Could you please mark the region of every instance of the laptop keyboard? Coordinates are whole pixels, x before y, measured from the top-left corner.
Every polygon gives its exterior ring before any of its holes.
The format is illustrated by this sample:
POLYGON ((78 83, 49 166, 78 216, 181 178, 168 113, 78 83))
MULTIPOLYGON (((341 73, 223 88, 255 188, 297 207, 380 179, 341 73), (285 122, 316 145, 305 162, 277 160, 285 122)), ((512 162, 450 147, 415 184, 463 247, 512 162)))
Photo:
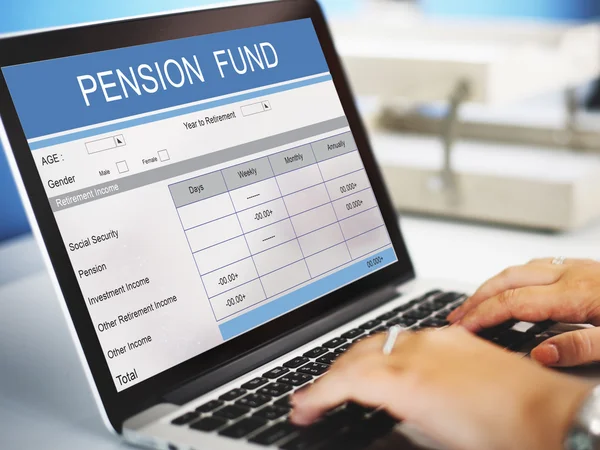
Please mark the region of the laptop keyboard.
MULTIPOLYGON (((385 313, 284 363, 207 403, 172 420, 172 425, 183 426, 202 432, 215 432, 222 436, 234 439, 245 439, 253 443, 265 446, 274 446, 286 450, 315 450, 326 448, 360 449, 387 434, 398 422, 382 410, 366 408, 354 403, 348 403, 328 413, 318 422, 308 427, 298 428, 287 419, 291 408, 289 401, 290 394, 326 373, 335 360, 355 343, 368 336, 383 332, 395 324, 414 331, 429 328, 440 328, 448 325, 447 316, 467 299, 465 294, 435 290, 385 313)), ((509 350, 516 350, 535 336, 547 330, 552 323, 532 324, 510 321, 499 326, 481 331, 481 337, 509 350)))

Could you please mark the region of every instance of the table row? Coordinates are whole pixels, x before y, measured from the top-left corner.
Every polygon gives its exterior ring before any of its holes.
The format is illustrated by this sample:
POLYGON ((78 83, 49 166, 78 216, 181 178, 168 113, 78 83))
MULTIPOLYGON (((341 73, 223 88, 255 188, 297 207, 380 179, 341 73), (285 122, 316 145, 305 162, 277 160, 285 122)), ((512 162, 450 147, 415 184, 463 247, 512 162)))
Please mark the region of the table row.
POLYGON ((254 248, 253 252, 261 251, 279 242, 288 235, 288 229, 293 232, 292 237, 300 237, 317 230, 336 221, 344 222, 349 221, 344 227, 352 227, 363 219, 349 220, 355 216, 372 209, 378 209, 374 193, 369 188, 331 203, 322 185, 309 190, 303 191, 301 197, 278 199, 240 213, 229 215, 185 231, 192 253, 195 253, 239 236, 245 235, 254 248))
POLYGON ((390 244, 389 236, 385 227, 382 226, 348 241, 333 245, 318 253, 304 257, 297 241, 291 241, 276 248, 268 258, 250 257, 201 277, 217 320, 221 320, 259 302, 282 293, 310 280, 323 275, 390 244))
POLYGON ((195 234, 187 238, 196 259, 200 273, 203 275, 231 263, 250 256, 265 253, 271 249, 292 240, 298 241, 305 256, 309 256, 336 242, 351 239, 382 225, 384 221, 378 208, 373 206, 338 222, 333 205, 327 204, 292 218, 287 218, 249 233, 244 234, 238 221, 230 217, 227 222, 221 221, 212 222, 211 227, 203 228, 204 234, 195 234), (221 238, 227 236, 226 240, 221 238))
MULTIPOLYGON (((188 229, 237 212, 244 212, 278 198, 285 198, 289 209, 289 214, 294 215, 315 205, 309 201, 305 201, 314 195, 319 199, 337 200, 355 192, 371 187, 369 181, 357 151, 343 157, 337 158, 336 168, 346 172, 330 180, 322 174, 320 168, 315 165, 291 172, 281 177, 270 178, 256 183, 241 189, 219 194, 177 209, 184 229, 188 229)), ((252 218, 254 213, 249 213, 252 218)))
POLYGON ((320 167, 325 171, 328 177, 334 178, 336 173, 335 165, 327 160, 352 152, 356 152, 357 148, 351 133, 347 132, 336 136, 330 137, 312 144, 290 149, 210 173, 179 182, 169 186, 170 191, 176 207, 181 207, 225 192, 235 190, 271 178, 296 171, 309 166, 320 167))

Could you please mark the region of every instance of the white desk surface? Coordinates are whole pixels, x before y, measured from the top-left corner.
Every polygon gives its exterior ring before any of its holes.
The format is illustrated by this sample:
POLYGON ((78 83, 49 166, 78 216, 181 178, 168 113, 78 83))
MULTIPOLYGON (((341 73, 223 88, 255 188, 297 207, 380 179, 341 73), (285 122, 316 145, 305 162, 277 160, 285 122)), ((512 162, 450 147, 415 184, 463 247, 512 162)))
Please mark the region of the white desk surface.
MULTIPOLYGON (((127 447, 103 428, 66 331, 36 247, 31 237, 27 236, 0 246, 0 443, 0 447, 13 450, 58 448, 67 449, 107 450, 127 447), (33 330, 25 327, 38 317, 33 330)), ((454 279, 475 285, 508 265, 521 263, 535 257, 560 255, 600 258, 600 224, 568 234, 538 234, 534 232, 424 218, 405 217, 400 222, 418 274, 423 277, 454 279)))

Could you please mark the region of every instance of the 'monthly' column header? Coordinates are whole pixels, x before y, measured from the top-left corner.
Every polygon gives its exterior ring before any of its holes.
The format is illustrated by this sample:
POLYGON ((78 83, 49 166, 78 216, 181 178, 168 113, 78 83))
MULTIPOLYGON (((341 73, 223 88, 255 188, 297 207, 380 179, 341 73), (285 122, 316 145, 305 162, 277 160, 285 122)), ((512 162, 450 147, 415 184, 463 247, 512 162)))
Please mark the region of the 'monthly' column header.
POLYGON ((328 68, 314 28, 309 18, 295 21, 100 52, 2 68, 6 80, 27 138, 34 138, 224 95, 326 72, 328 68))

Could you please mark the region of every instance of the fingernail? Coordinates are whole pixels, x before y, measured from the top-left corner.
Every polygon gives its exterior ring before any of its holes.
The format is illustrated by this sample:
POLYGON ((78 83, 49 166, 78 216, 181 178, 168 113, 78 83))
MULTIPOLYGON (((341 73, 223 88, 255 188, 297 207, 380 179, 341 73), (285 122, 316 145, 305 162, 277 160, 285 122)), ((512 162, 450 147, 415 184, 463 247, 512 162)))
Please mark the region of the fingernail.
POLYGON ((537 361, 545 365, 553 365, 558 363, 560 359, 560 355, 557 346, 553 344, 542 344, 531 352, 531 356, 537 361))

